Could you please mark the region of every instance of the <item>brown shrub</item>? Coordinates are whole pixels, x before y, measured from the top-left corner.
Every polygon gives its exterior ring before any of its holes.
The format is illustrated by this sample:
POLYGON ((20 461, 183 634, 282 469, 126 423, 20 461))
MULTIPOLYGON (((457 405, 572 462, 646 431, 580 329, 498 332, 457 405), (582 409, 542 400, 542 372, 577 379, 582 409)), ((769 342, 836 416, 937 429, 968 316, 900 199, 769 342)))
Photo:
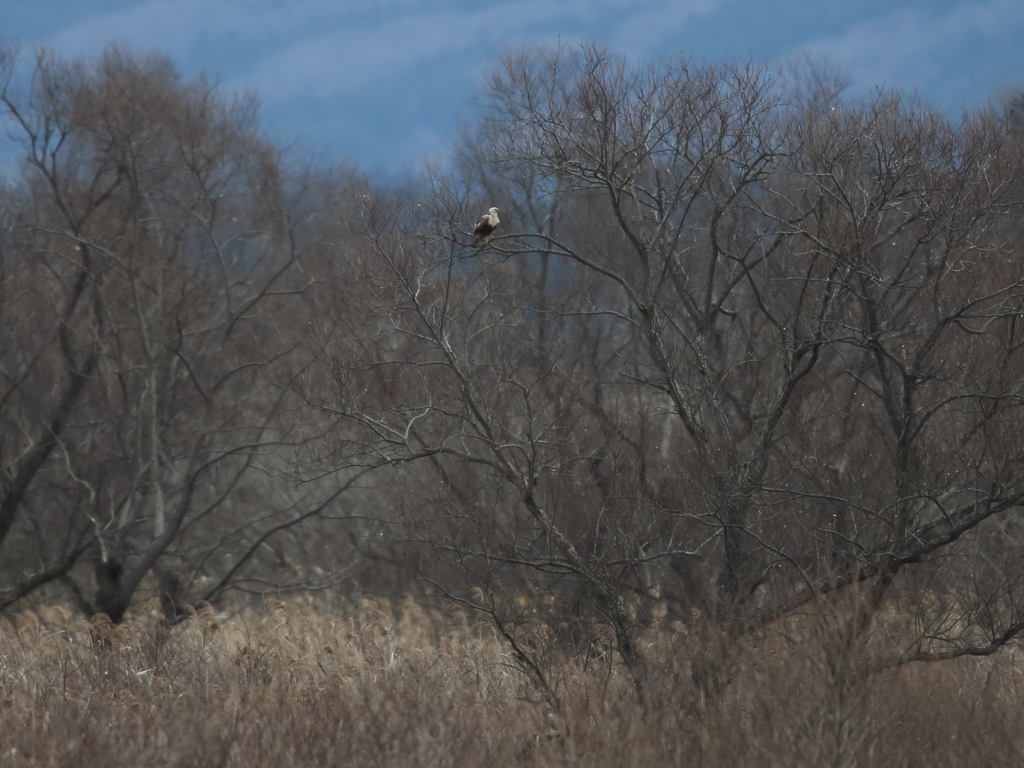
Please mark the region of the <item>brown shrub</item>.
POLYGON ((694 709, 687 671, 697 635, 662 629, 646 639, 652 685, 650 699, 641 707, 630 678, 617 662, 594 664, 584 656, 550 658, 563 707, 551 712, 492 628, 458 612, 428 610, 414 603, 371 600, 338 611, 274 601, 259 615, 218 616, 210 606, 200 606, 191 620, 168 631, 142 617, 112 631, 101 621, 78 621, 59 611, 20 615, 0 628, 0 726, 4 735, 0 766, 318 766, 629 766, 686 764, 744 766, 969 766, 1020 763, 1024 663, 1015 649, 987 659, 969 659, 838 679, 820 638, 809 632, 760 637, 732 654, 728 685, 720 698, 694 709))

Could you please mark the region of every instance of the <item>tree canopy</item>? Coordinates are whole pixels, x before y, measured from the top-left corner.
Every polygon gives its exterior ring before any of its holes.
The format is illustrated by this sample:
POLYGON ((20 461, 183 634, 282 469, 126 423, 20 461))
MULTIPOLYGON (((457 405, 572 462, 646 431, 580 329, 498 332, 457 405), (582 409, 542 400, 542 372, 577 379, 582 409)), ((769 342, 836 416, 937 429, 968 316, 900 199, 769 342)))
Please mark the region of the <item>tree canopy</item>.
POLYGON ((871 668, 995 652, 1024 631, 1020 515, 1024 498, 1024 260, 1021 255, 1022 138, 1013 117, 982 110, 952 121, 909 94, 881 91, 865 101, 843 99, 840 78, 812 70, 787 79, 754 63, 632 62, 594 44, 506 52, 489 79, 488 101, 449 167, 398 193, 377 187, 350 170, 313 168, 261 137, 256 106, 201 79, 184 82, 166 58, 112 48, 94 62, 64 62, 41 52, 26 79, 8 53, 0 101, 18 158, 0 198, 0 544, 6 554, 0 605, 7 608, 42 590, 118 621, 139 601, 158 596, 171 622, 187 603, 287 588, 442 595, 488 617, 549 701, 558 699, 531 633, 548 626, 570 649, 605 644, 628 667, 641 697, 657 686, 639 639, 647 631, 701 632, 707 653, 690 668, 697 691, 712 696, 727 686, 729 649, 775 624, 813 613, 833 628, 838 667, 881 621, 901 622, 901 640, 874 654, 871 668), (501 209, 501 227, 474 248, 473 222, 491 206, 501 209))

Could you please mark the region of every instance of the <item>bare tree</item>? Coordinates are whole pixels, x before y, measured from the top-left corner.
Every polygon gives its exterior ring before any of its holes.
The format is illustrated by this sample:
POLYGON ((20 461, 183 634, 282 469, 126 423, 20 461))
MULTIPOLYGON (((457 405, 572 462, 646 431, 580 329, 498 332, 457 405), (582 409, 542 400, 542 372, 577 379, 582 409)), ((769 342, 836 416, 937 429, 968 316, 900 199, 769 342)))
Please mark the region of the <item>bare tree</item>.
POLYGON ((437 179, 418 208, 367 198, 360 227, 376 255, 366 263, 363 302, 374 342, 332 348, 337 396, 330 407, 342 433, 404 469, 387 504, 406 509, 412 530, 442 556, 432 577, 444 590, 490 614, 503 628, 552 608, 555 626, 573 611, 596 620, 591 637, 607 636, 643 689, 651 682, 636 640, 655 602, 685 622, 700 614, 712 658, 692 665, 698 687, 712 693, 726 683, 725 648, 748 632, 805 609, 833 616, 838 666, 889 606, 913 604, 923 615, 913 649, 887 648, 877 665, 992 652, 1022 629, 1015 580, 995 566, 962 570, 948 563, 1019 557, 1016 538, 1003 530, 1024 497, 1019 473, 1021 396, 1017 339, 1024 275, 1015 249, 1021 157, 1004 121, 983 112, 955 124, 904 95, 884 93, 860 103, 792 98, 767 70, 748 64, 698 66, 685 60, 632 64, 595 46, 563 46, 506 55, 492 79, 493 109, 471 136, 461 181, 437 179), (467 250, 474 212, 499 205, 504 227, 480 253, 467 250))
MULTIPOLYGON (((279 153, 259 136, 255 102, 249 98, 228 99, 203 80, 183 83, 167 59, 110 49, 95 62, 64 64, 42 52, 24 94, 9 76, 2 104, 25 150, 22 189, 13 193, 6 263, 31 293, 12 296, 4 310, 11 316, 27 303, 34 311, 7 352, 4 463, 6 475, 0 541, 31 539, 39 548, 56 546, 52 528, 74 531, 42 573, 59 576, 86 610, 104 612, 118 622, 149 573, 155 576, 166 611, 175 616, 185 595, 211 597, 227 588, 281 532, 321 511, 344 484, 331 488, 294 483, 293 454, 303 440, 285 414, 295 351, 304 336, 301 294, 312 278, 303 268, 320 241, 302 210, 306 184, 298 175, 285 178, 279 153), (86 550, 95 563, 93 575, 68 570, 86 550)), ((281 562, 290 579, 299 578, 305 565, 281 562)))

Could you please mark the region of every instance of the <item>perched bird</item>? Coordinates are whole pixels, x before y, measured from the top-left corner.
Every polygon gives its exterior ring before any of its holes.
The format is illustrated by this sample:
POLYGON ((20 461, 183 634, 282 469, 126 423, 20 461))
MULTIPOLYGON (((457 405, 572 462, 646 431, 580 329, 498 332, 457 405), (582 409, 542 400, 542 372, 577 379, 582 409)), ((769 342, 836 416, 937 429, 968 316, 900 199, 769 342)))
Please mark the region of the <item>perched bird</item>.
POLYGON ((488 243, 492 234, 500 222, 498 215, 498 209, 495 207, 491 207, 487 214, 483 215, 476 224, 473 231, 473 247, 480 247, 488 243))

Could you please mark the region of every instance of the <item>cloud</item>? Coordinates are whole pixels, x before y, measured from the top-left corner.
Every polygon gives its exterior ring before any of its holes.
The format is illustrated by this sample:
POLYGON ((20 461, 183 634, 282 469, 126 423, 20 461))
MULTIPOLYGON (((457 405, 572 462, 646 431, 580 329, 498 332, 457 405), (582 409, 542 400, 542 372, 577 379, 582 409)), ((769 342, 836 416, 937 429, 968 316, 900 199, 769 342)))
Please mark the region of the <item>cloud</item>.
POLYGON ((1020 0, 989 0, 985 2, 963 3, 945 12, 928 12, 920 8, 905 9, 853 25, 841 34, 812 40, 800 48, 834 65, 854 77, 854 93, 864 95, 880 85, 919 90, 948 109, 955 109, 963 103, 979 103, 991 95, 999 80, 1011 76, 1013 70, 1024 71, 1024 47, 1018 42, 1024 38, 1024 14, 1020 13, 1020 0), (1000 55, 991 55, 995 49, 1003 49, 1000 55))
POLYGON ((62 29, 41 42, 67 54, 86 55, 93 53, 108 43, 127 43, 139 49, 155 49, 176 57, 186 55, 195 43, 204 38, 238 34, 248 36, 262 24, 267 27, 266 11, 261 12, 262 2, 206 3, 201 0, 152 0, 136 4, 124 10, 99 14, 73 26, 62 29))
POLYGON ((496 12, 492 9, 466 15, 449 14, 444 16, 415 14, 394 18, 382 24, 371 24, 331 29, 284 46, 260 62, 247 76, 271 100, 306 92, 319 99, 374 87, 415 86, 417 67, 425 61, 437 58, 456 60, 480 45, 481 36, 487 38, 487 24, 496 12))
POLYGON ((427 59, 446 59, 458 67, 463 56, 471 68, 488 59, 508 43, 528 39, 550 39, 558 35, 571 39, 600 38, 639 52, 668 37, 692 14, 707 13, 728 0, 592 0, 512 0, 482 4, 473 0, 381 0, 371 5, 323 0, 220 0, 147 0, 121 10, 95 14, 40 41, 68 55, 93 55, 109 43, 126 43, 136 48, 160 50, 179 62, 202 62, 232 85, 257 86, 271 99, 287 93, 308 92, 319 97, 369 86, 377 77, 390 78, 405 71, 414 78, 416 66, 427 59))
POLYGON ((527 40, 550 39, 559 34, 570 39, 612 35, 635 46, 641 27, 647 28, 648 37, 670 35, 673 26, 690 14, 707 11, 725 0, 691 0, 687 3, 675 3, 669 12, 661 0, 630 4, 621 0, 574 0, 555 4, 547 0, 517 0, 493 4, 447 3, 411 10, 406 14, 367 19, 365 23, 340 25, 284 46, 258 64, 249 75, 269 100, 292 97, 299 92, 308 92, 320 99, 373 87, 413 85, 422 67, 433 62, 450 62, 451 77, 469 82, 475 69, 492 60, 507 45, 527 40))
POLYGON ((666 5, 659 3, 634 6, 622 23, 617 25, 608 40, 620 49, 636 55, 650 55, 672 41, 685 26, 687 22, 699 17, 705 17, 722 10, 725 6, 738 4, 733 0, 693 0, 666 5))
POLYGON ((340 142, 354 151, 377 152, 383 143, 418 152, 454 128, 470 106, 481 74, 506 46, 529 41, 600 39, 641 50, 643 34, 662 39, 691 14, 705 11, 726 0, 501 0, 485 4, 475 0, 379 0, 373 4, 316 0, 146 0, 78 20, 38 41, 66 56, 94 56, 108 43, 125 44, 137 49, 161 51, 172 58, 187 77, 203 68, 228 90, 256 90, 264 104, 264 113, 276 128, 326 143, 340 142))
MULTIPOLYGON (((871 0, 856 4, 822 4, 809 0, 773 0, 769 11, 762 0, 495 0, 485 3, 475 0, 237 0, 109 0, 121 10, 77 11, 48 37, 27 42, 45 44, 65 55, 96 55, 108 42, 167 53, 187 77, 203 68, 229 90, 254 90, 263 98, 265 114, 280 130, 369 155, 397 145, 421 153, 468 113, 484 73, 506 46, 562 40, 597 40, 631 56, 652 58, 681 48, 699 58, 757 51, 757 55, 782 57, 804 49, 854 77, 861 95, 882 84, 919 88, 951 109, 972 98, 976 103, 1008 82, 1018 82, 1024 69, 1024 20, 1019 0, 907 0, 900 4, 871 0)), ((72 0, 50 0, 70 7, 72 0)), ((387 162, 399 161, 392 151, 387 162)))

